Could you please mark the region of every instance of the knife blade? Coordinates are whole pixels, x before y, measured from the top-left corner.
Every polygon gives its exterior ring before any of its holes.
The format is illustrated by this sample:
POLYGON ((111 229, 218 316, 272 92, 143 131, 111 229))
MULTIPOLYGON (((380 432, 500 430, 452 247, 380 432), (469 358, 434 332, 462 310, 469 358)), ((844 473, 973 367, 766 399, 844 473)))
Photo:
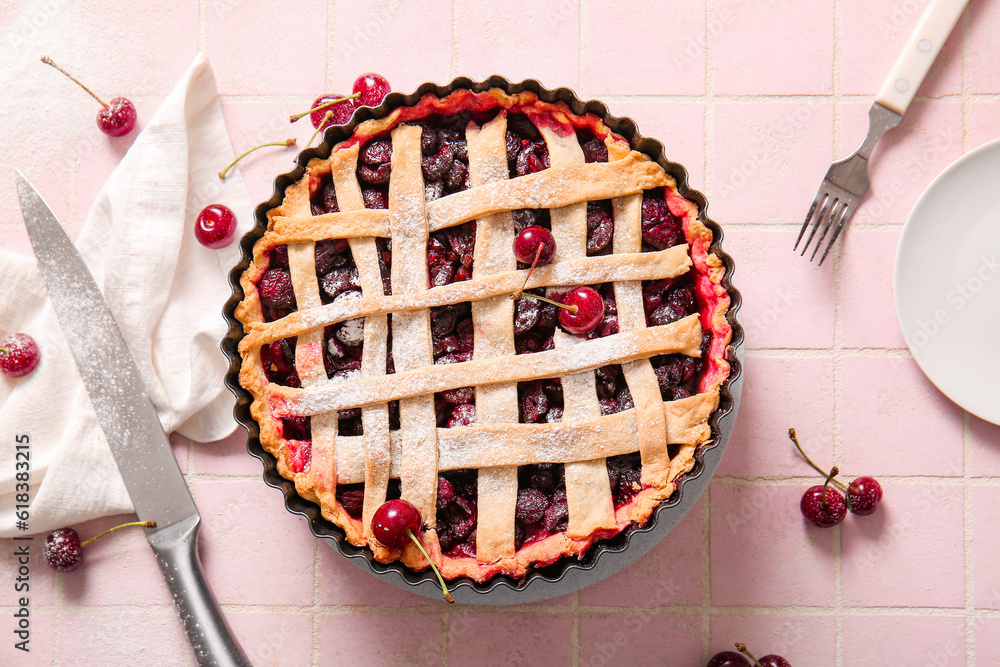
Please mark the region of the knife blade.
POLYGON ((156 521, 156 527, 144 529, 161 569, 200 665, 251 665, 231 631, 203 575, 196 545, 200 516, 147 392, 129 348, 91 273, 55 215, 19 170, 14 170, 19 199, 28 234, 55 311, 139 519, 156 521))

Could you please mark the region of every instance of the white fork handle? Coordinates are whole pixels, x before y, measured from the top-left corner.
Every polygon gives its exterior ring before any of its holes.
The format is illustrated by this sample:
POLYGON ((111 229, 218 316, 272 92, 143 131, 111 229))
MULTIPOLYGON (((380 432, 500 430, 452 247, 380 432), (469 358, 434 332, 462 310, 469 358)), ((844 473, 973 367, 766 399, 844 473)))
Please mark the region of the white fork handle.
POLYGON ((895 111, 901 115, 905 113, 915 94, 969 0, 930 0, 902 51, 898 57, 876 97, 876 102, 895 111))

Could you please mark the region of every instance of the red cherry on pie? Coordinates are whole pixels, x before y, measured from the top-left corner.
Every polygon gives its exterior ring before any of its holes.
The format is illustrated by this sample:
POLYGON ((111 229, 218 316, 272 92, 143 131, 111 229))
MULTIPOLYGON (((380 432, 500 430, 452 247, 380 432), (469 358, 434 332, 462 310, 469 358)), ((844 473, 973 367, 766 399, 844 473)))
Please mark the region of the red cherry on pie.
POLYGON ((421 552, 436 575, 442 588, 444 598, 451 603, 455 601, 449 592, 447 587, 436 566, 416 536, 420 531, 422 523, 419 511, 412 503, 401 499, 393 499, 384 503, 375 511, 371 523, 372 530, 377 540, 386 546, 393 548, 401 548, 409 540, 413 542, 421 552))
POLYGON ((106 103, 78 80, 56 64, 47 56, 43 56, 41 60, 59 71, 76 83, 101 104, 102 108, 97 115, 97 123, 100 130, 109 136, 118 137, 129 133, 134 127, 137 117, 136 109, 132 102, 124 97, 114 97, 110 102, 106 103))
POLYGON ((0 341, 0 372, 11 377, 21 377, 33 371, 39 362, 39 349, 34 339, 29 335, 21 333, 14 333, 0 341))
POLYGON ((390 84, 385 78, 378 74, 372 73, 367 73, 358 77, 354 83, 352 92, 360 94, 359 102, 360 106, 376 107, 382 102, 385 97, 391 90, 390 84))
POLYGON ((553 258, 556 247, 552 233, 548 229, 538 226, 530 226, 521 230, 515 238, 513 246, 514 254, 518 261, 530 265, 535 265, 537 256, 537 265, 548 264, 553 258))
POLYGON ((591 287, 582 286, 573 289, 562 300, 563 305, 569 307, 559 309, 559 322, 567 332, 578 335, 588 333, 597 327, 601 322, 604 316, 604 303, 599 293, 591 287), (575 307, 576 311, 570 310, 575 307))
POLYGON ((200 244, 209 248, 216 249, 229 245, 234 237, 237 223, 235 214, 231 209, 221 204, 211 204, 203 209, 198 215, 195 225, 195 235, 200 244))

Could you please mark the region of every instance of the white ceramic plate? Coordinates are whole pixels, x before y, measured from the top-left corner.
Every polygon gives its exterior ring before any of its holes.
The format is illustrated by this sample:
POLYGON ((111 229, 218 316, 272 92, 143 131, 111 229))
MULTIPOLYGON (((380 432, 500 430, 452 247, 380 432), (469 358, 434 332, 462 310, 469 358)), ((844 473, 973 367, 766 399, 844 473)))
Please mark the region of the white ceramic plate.
POLYGON ((975 149, 950 165, 932 182, 914 205, 901 235, 895 260, 894 285, 896 314, 907 345, 923 372, 946 396, 971 413, 992 423, 1000 424, 1000 139, 975 149))

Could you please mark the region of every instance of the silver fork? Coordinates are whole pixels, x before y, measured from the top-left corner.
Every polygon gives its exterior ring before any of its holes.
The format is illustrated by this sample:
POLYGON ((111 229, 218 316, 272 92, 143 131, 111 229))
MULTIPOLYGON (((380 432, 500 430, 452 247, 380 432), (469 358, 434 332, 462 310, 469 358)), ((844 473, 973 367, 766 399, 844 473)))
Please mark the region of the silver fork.
POLYGON ((811 222, 811 230, 802 248, 801 255, 805 254, 817 233, 822 228, 809 259, 813 260, 832 228, 833 232, 819 261, 821 266, 845 226, 850 220, 871 184, 868 165, 872 149, 884 133, 898 125, 916 92, 969 0, 931 0, 926 8, 883 84, 869 112, 869 129, 867 137, 855 153, 832 164, 820 186, 799 233, 793 250, 797 250, 811 222))

